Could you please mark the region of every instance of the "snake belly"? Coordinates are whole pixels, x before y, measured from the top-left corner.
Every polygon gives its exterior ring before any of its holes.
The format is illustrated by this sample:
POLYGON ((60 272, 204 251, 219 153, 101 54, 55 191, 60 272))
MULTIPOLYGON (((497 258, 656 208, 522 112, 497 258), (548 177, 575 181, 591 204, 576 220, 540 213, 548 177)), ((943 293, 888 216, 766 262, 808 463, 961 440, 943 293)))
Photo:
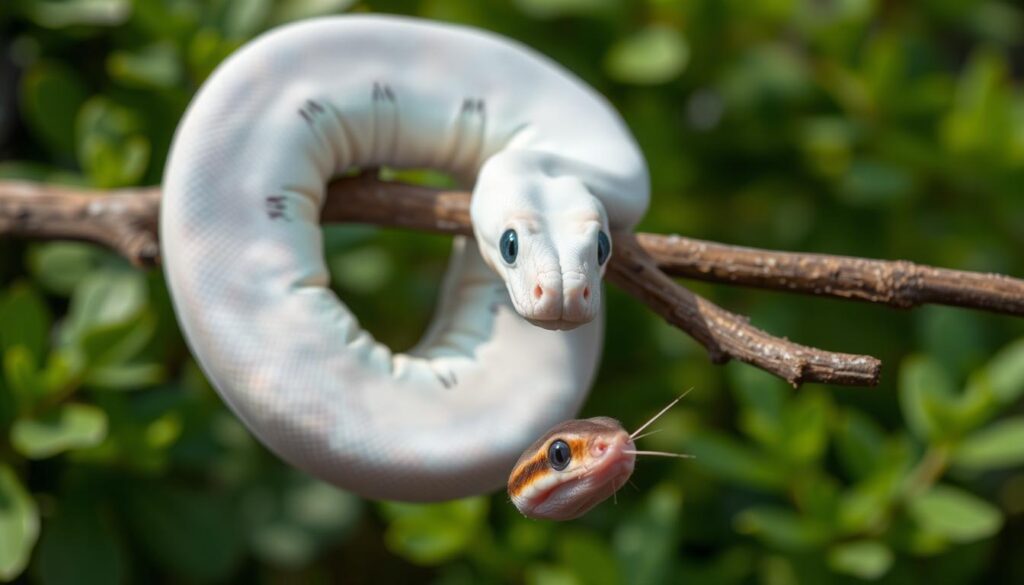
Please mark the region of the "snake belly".
POLYGON ((202 86, 176 132, 165 175, 160 230, 165 272, 177 315, 188 344, 217 391, 253 433, 281 458, 309 473, 366 497, 429 502, 485 492, 500 487, 519 452, 546 428, 577 413, 593 380, 601 349, 603 316, 572 331, 550 331, 531 325, 513 310, 502 280, 484 264, 472 239, 456 238, 434 319, 416 348, 399 354, 374 340, 328 285, 319 218, 327 181, 351 168, 381 166, 444 169, 470 184, 487 158, 506 148, 549 149, 591 168, 593 184, 612 190, 624 179, 642 185, 646 207, 646 167, 624 125, 603 99, 568 72, 525 47, 496 36, 466 28, 392 17, 342 16, 292 24, 264 34, 229 57, 202 86), (604 160, 611 172, 597 171, 604 160))

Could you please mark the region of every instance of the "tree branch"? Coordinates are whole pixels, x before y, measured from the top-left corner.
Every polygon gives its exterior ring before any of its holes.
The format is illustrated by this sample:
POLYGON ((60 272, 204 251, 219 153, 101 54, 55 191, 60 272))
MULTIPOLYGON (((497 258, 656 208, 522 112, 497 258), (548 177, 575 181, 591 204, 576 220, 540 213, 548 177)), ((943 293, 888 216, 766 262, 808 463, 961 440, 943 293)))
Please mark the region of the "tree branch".
POLYGON ((824 254, 783 252, 735 246, 672 235, 638 234, 639 245, 650 254, 665 273, 692 279, 877 303, 905 309, 927 304, 952 305, 1024 317, 1024 281, 1002 275, 953 270, 920 265, 905 261, 888 261, 824 254))
MULTIPOLYGON (((773 336, 749 324, 747 319, 721 308, 676 283, 667 274, 709 281, 860 300, 905 308, 925 303, 942 303, 1024 316, 1024 282, 1009 277, 933 268, 906 263, 814 254, 800 254, 744 248, 675 236, 614 233, 614 250, 608 273, 609 280, 703 344, 716 364, 737 358, 781 377, 794 385, 809 382, 861 385, 876 385, 881 363, 873 357, 829 352, 799 345, 773 336)), ((106 192, 26 182, 0 181, 0 235, 47 239, 77 239, 106 245, 141 267, 155 266, 159 258, 156 232, 160 193, 157 188, 119 190, 106 192)), ((332 181, 321 215, 324 222, 359 222, 448 234, 470 235, 469 194, 381 181, 369 174, 332 181)))
POLYGON ((614 240, 615 252, 607 273, 610 281, 643 302, 673 325, 680 328, 704 346, 713 362, 722 364, 732 358, 758 367, 784 379, 795 387, 805 382, 822 382, 846 385, 877 385, 881 364, 875 357, 830 352, 800 345, 771 335, 751 325, 746 318, 732 313, 679 285, 661 271, 653 258, 647 253, 633 234, 616 234, 614 240))
POLYGON ((109 192, 22 181, 0 181, 0 235, 38 239, 68 239, 92 242, 112 249, 128 259, 137 266, 146 267, 154 266, 158 262, 159 252, 157 229, 160 193, 158 188, 125 189, 109 192))
MULTIPOLYGON (((645 304, 671 324, 683 330, 705 347, 714 363, 722 363, 734 358, 773 373, 796 386, 804 382, 824 382, 848 385, 872 385, 877 384, 881 363, 873 357, 834 353, 803 346, 773 336, 753 326, 744 318, 719 307, 676 283, 663 273, 633 234, 613 234, 614 251, 607 274, 608 280, 645 304)), ((378 181, 366 176, 332 183, 321 215, 325 221, 346 221, 392 225, 426 231, 456 234, 471 234, 468 194, 378 181)))

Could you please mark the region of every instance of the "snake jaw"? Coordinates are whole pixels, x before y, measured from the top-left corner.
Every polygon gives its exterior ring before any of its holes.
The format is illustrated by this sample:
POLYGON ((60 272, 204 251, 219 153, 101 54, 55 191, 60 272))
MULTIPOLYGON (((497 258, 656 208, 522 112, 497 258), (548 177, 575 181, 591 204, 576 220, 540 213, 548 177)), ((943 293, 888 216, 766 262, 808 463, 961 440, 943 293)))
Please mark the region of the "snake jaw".
POLYGON ((528 318, 527 321, 534 325, 544 329, 555 331, 567 331, 572 330, 586 323, 587 322, 575 321, 569 321, 562 319, 551 320, 531 319, 528 318))

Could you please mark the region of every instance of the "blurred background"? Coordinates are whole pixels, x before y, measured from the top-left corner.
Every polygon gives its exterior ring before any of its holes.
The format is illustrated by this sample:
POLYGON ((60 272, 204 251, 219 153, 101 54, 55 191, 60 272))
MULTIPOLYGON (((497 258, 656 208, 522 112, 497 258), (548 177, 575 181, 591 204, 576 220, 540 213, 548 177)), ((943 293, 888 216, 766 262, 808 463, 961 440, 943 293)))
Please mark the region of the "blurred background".
MULTIPOLYGON (((589 584, 1023 583, 1024 573, 1024 320, 932 306, 911 311, 695 283, 693 288, 777 335, 828 349, 877 355, 886 365, 877 389, 807 386, 797 391, 746 365, 711 366, 702 348, 615 288, 608 292, 609 321, 602 369, 583 414, 615 416, 632 428, 688 387, 694 391, 659 423, 644 447, 693 453, 696 461, 642 460, 630 487, 579 521, 559 524, 522 519, 502 493, 432 506, 368 502, 317 482, 285 466, 255 442, 215 395, 181 342, 160 271, 138 272, 107 251, 80 243, 0 241, 0 579, 52 584, 142 582, 379 582, 589 584)), ((885 258, 1024 276, 1024 9, 1016 2, 972 0, 509 0, 488 2, 445 0, 3 0, 0 4, 0 176, 104 188, 158 184, 173 130, 193 93, 218 62, 252 36, 284 22, 325 14, 377 11, 469 24, 516 38, 564 64, 616 103, 645 151, 653 176, 653 206, 641 229, 764 247, 885 258)), ((401 350, 415 343, 432 311, 449 244, 448 238, 364 227, 336 227, 325 240, 334 286, 378 338, 401 350)), ((412 173, 406 177, 442 184, 440 176, 412 173)))

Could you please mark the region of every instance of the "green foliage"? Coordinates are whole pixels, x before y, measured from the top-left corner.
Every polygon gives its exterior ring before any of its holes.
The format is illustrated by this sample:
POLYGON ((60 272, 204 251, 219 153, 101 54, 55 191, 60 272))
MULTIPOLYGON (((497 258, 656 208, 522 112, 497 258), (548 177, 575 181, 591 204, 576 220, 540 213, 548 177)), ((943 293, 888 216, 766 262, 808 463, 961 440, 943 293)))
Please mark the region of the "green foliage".
POLYGON ((107 419, 104 411, 94 406, 74 403, 64 403, 47 412, 43 416, 20 418, 13 423, 10 430, 10 445, 20 454, 30 459, 44 459, 69 450, 96 446, 105 438, 107 427, 107 419))
MULTIPOLYGON (((372 504, 289 469, 260 447, 214 394, 181 341, 162 276, 139 272, 104 250, 76 242, 3 242, 0 255, 0 579, 45 583, 166 581, 183 582, 691 583, 712 585, 880 582, 939 585, 1024 582, 1024 562, 1017 553, 1024 511, 1024 324, 1010 318, 934 306, 906 313, 870 306, 700 285, 698 291, 754 319, 755 324, 800 342, 881 357, 887 367, 879 389, 792 388, 745 365, 711 366, 698 346, 617 291, 610 289, 603 367, 583 415, 611 415, 634 427, 686 388, 695 388, 642 442, 645 448, 692 453, 695 461, 641 459, 629 487, 582 519, 564 525, 523 519, 501 494, 433 505, 372 504)), ((503 2, 371 0, 2 0, 0 17, 0 176, 105 188, 158 183, 175 126, 198 86, 223 59, 248 39, 279 23, 349 10, 406 13, 478 26, 516 38, 568 67, 610 99, 631 127, 651 166, 653 205, 641 228, 756 246, 892 258, 958 268, 1024 274, 1024 95, 1020 82, 1024 11, 1008 0, 895 2, 784 0, 508 0, 503 2)), ((433 311, 448 242, 432 236, 348 226, 324 231, 332 285, 378 338, 399 349, 413 346, 433 311)), ((387 170, 388 176, 448 187, 451 180, 432 172, 387 170)))
POLYGON ((28 563, 30 554, 39 534, 39 519, 36 505, 12 469, 5 465, 0 465, 0 538, 0 579, 10 580, 19 575, 28 563))
POLYGON ((388 545, 393 551, 416 563, 434 565, 456 557, 470 547, 486 516, 487 500, 481 497, 436 504, 408 504, 395 502, 382 504, 381 511, 390 522, 385 538, 388 545))

